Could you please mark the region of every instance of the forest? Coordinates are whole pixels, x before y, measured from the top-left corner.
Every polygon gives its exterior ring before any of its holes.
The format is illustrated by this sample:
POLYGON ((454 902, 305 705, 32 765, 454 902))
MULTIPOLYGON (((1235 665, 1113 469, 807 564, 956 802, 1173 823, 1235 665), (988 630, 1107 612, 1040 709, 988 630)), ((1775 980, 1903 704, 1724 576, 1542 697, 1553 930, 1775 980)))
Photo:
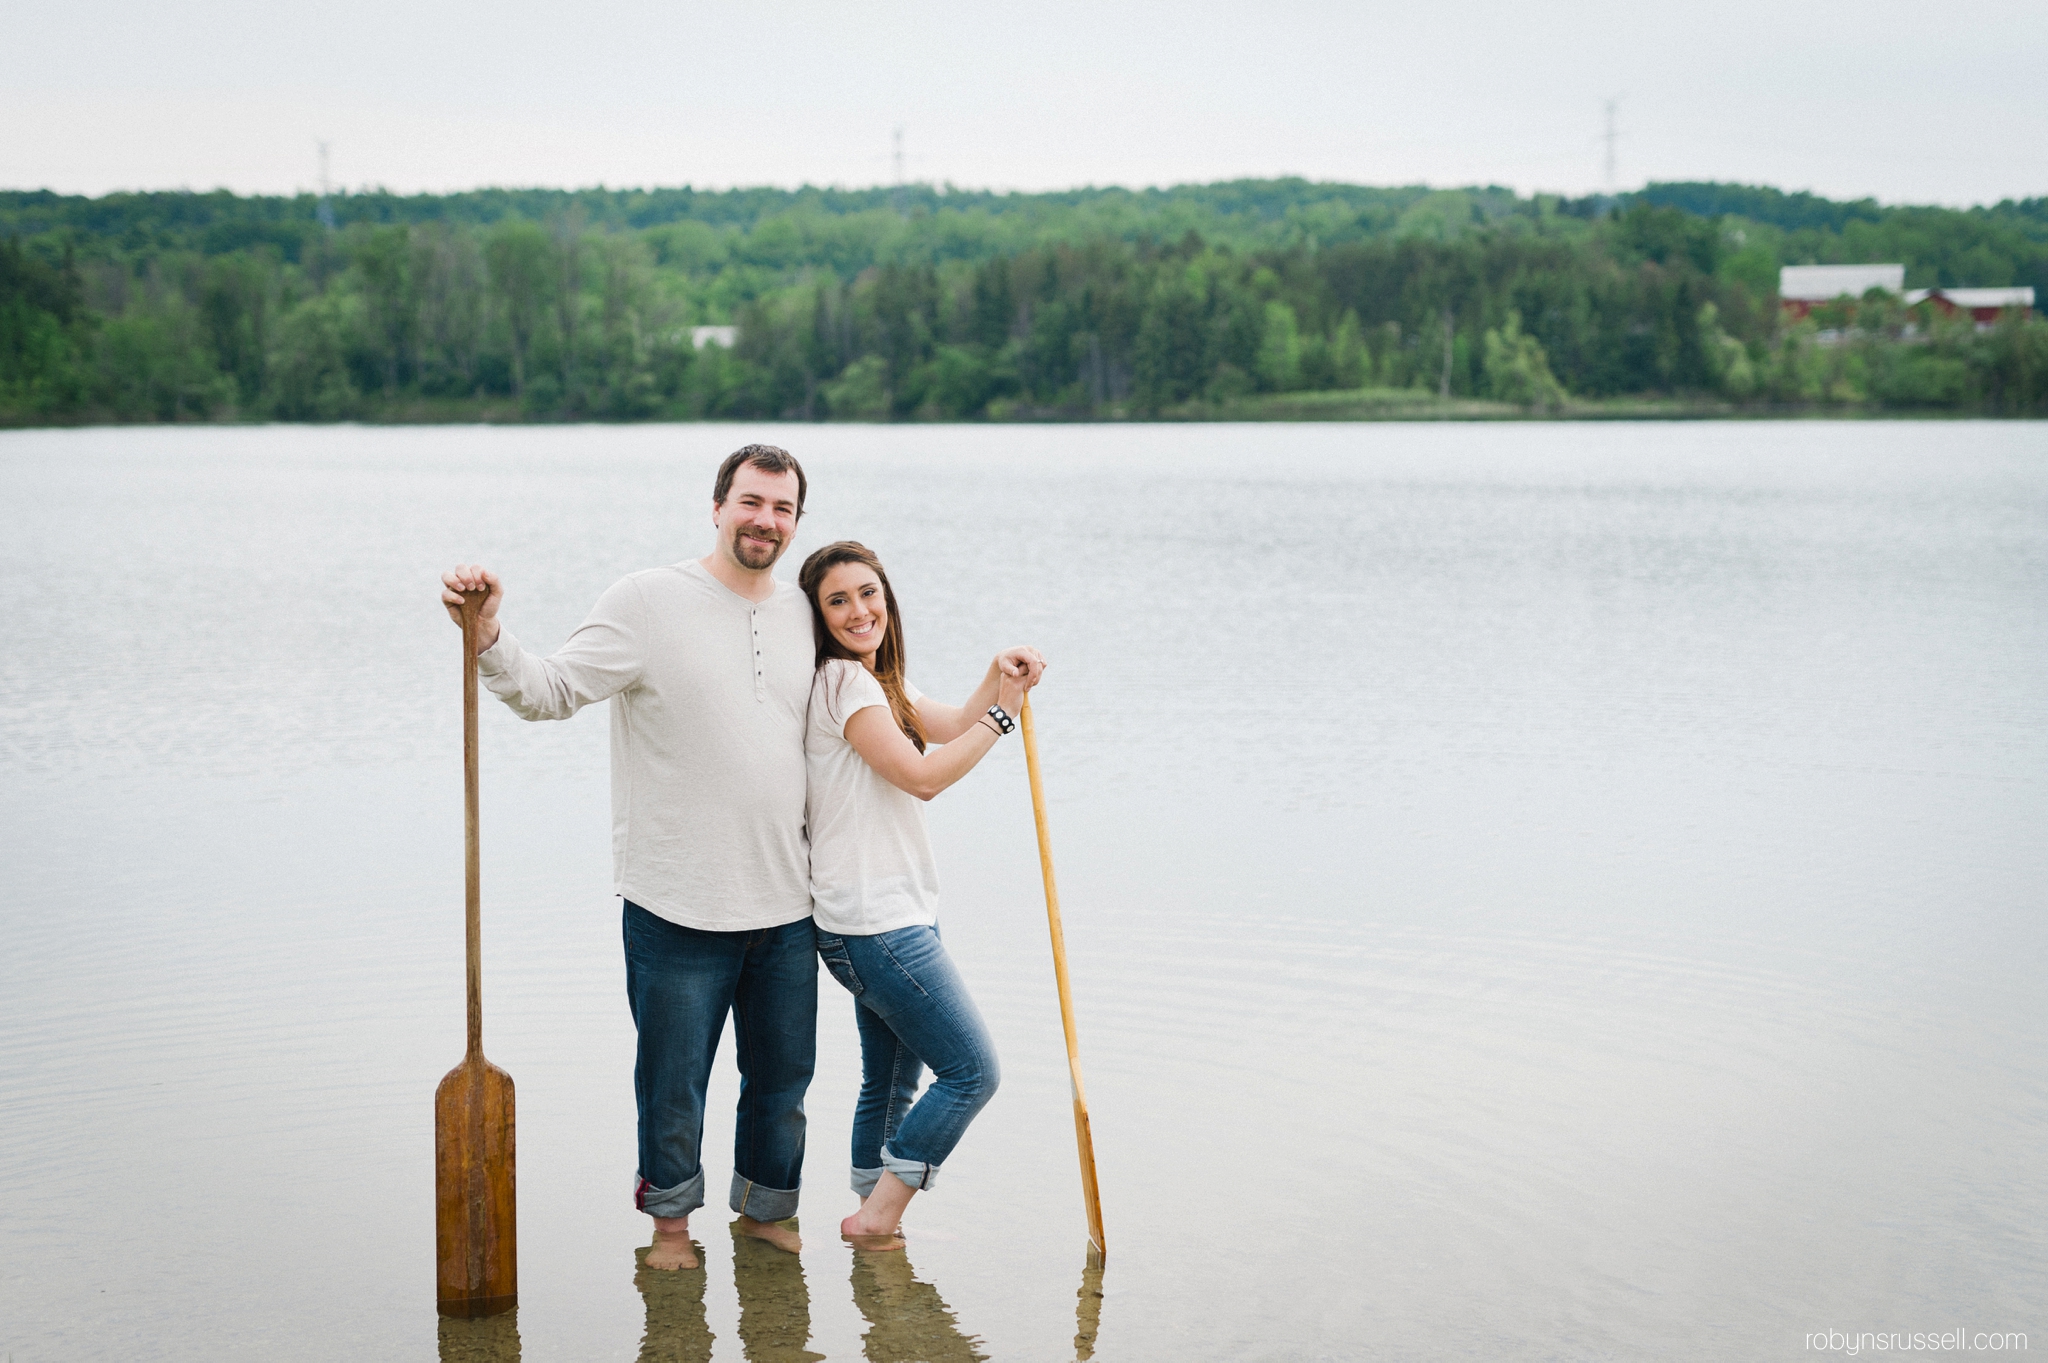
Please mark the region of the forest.
POLYGON ((146 193, 86 197, 0 191, 0 423, 707 419, 892 420, 1237 419, 1277 415, 1597 415, 1663 409, 1675 414, 1891 412, 2048 414, 2048 320, 2016 309, 1988 328, 1877 293, 1788 321, 1774 293, 1781 264, 1905 261, 1908 287, 2030 284, 2048 302, 2048 198, 1961 210, 1840 201, 1728 183, 1659 184, 1611 199, 1275 180, 1010 195, 923 184, 858 190, 485 190, 453 195, 146 193))

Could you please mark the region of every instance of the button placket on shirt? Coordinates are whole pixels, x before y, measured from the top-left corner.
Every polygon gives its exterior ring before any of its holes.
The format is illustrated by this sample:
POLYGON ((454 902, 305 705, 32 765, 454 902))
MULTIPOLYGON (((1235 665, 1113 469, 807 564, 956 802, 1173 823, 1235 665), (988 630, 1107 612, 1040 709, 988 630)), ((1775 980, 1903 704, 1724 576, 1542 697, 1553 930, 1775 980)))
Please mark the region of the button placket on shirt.
POLYGON ((752 607, 749 613, 753 640, 756 675, 755 689, 757 701, 765 700, 765 677, 758 607, 752 607))

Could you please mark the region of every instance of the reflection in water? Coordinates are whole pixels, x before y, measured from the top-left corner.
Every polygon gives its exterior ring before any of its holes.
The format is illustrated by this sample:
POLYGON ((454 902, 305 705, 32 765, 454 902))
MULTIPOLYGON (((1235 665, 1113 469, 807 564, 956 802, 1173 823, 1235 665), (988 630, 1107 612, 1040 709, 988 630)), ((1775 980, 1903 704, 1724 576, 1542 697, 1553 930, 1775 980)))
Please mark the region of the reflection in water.
POLYGON ((1093 1358, 1095 1342, 1099 1331, 1102 1305, 1102 1262, 1091 1245, 1077 1296, 1076 1322, 1077 1330, 1074 1342, 1077 1363, 1086 1363, 1093 1358))
POLYGON ((962 1334, 955 1317, 932 1285, 917 1280, 905 1252, 855 1252, 851 1278, 856 1307, 872 1325, 863 1338, 864 1354, 873 1363, 985 1363, 988 1356, 979 1351, 979 1338, 962 1334))
POLYGON ((441 1363, 520 1363, 521 1347, 517 1324, 517 1308, 499 1315, 472 1319, 438 1316, 438 1357, 441 1363))
MULTIPOLYGON (((746 1363, 822 1363, 825 1355, 807 1350, 811 1327, 809 1294, 800 1258, 740 1232, 736 1221, 732 1227, 734 1274, 740 1308, 739 1333, 746 1363)), ((792 1230, 799 1227, 795 1220, 786 1223, 792 1230)))
MULTIPOLYGON (((714 1338, 707 1321, 705 1303, 706 1272, 704 1268, 673 1270, 646 1269, 643 1262, 636 1272, 635 1284, 645 1303, 645 1327, 638 1357, 639 1363, 709 1363, 714 1338)), ((692 1241, 700 1266, 705 1259, 702 1245, 692 1241)), ((648 1246, 635 1251, 636 1264, 644 1260, 648 1246)))

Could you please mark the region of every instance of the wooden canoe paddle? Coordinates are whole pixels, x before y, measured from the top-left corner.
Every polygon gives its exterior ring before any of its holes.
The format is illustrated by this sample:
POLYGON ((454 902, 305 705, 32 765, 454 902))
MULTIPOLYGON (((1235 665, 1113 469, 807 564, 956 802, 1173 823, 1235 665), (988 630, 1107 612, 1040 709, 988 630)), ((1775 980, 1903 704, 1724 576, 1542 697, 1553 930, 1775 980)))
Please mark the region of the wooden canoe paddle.
POLYGON ((479 591, 463 593, 463 707, 466 861, 467 1048, 464 1058, 439 1084, 435 1097, 437 1308, 442 1315, 481 1318, 517 1306, 514 1086, 508 1073, 484 1059, 481 1040, 480 884, 476 636, 478 612, 488 593, 479 591))
POLYGON ((1027 694, 1020 708, 1020 720, 1040 853, 1055 973, 1069 1066, 1078 1152, 1092 1256, 1098 1269, 1107 1258, 1090 1120, 1079 1058, 1076 1026, 1071 996, 1061 919, 1031 706, 1027 694))

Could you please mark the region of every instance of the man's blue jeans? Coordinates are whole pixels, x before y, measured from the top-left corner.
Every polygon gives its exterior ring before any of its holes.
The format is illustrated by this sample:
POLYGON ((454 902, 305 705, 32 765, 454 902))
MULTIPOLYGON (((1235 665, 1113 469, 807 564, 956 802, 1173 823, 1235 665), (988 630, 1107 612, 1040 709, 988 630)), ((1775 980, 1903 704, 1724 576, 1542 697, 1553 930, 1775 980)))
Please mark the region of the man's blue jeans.
POLYGON ((885 1169, 915 1189, 931 1189, 941 1166, 999 1085, 999 1065, 991 1036, 934 927, 916 926, 879 934, 836 936, 817 929, 817 951, 832 974, 853 996, 862 1049, 863 1077, 853 1125, 851 1187, 865 1199, 885 1169), (918 1082, 928 1066, 934 1081, 921 1099, 917 1097, 918 1082))
POLYGON ((816 1047, 816 964, 812 921, 808 917, 782 926, 746 932, 705 932, 667 921, 627 900, 622 917, 628 996, 638 1035, 635 1082, 639 1119, 639 1158, 636 1205, 652 1217, 683 1217, 705 1203, 700 1148, 706 1089, 726 1015, 732 1013, 741 1086, 735 1128, 731 1208, 762 1221, 783 1220, 797 1210, 805 1141, 804 1097, 813 1073, 816 1047))

